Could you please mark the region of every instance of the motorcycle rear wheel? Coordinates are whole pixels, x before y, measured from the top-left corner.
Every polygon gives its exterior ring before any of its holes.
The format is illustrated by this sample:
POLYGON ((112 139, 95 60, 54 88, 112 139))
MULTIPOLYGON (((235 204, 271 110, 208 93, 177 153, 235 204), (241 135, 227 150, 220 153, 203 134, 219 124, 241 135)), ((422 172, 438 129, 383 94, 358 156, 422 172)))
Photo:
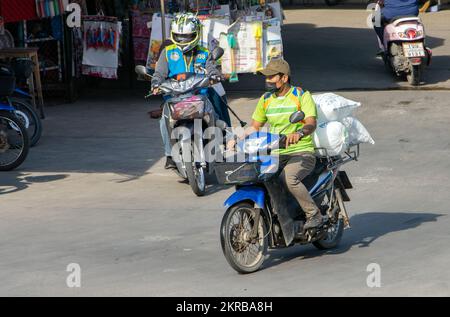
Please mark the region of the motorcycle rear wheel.
POLYGON ((220 233, 221 239, 222 250, 227 261, 234 270, 241 274, 245 274, 252 273, 260 269, 265 259, 268 247, 267 226, 263 217, 260 217, 258 228, 257 237, 249 242, 247 238, 253 227, 254 222, 254 208, 249 202, 241 202, 229 208, 226 212, 222 220, 220 233))
POLYGON ((422 68, 421 65, 411 65, 410 70, 410 72, 406 75, 408 83, 415 86, 420 85, 422 72, 422 68))
MULTIPOLYGON (((344 227, 344 222, 342 218, 343 217, 339 217, 336 222, 329 227, 325 237, 319 240, 313 242, 313 245, 317 248, 321 250, 325 250, 330 249, 337 247, 342 238, 344 227)), ((339 212, 340 213, 342 212, 341 208, 345 208, 341 193, 339 189, 335 189, 333 203, 334 205, 338 204, 339 212)))

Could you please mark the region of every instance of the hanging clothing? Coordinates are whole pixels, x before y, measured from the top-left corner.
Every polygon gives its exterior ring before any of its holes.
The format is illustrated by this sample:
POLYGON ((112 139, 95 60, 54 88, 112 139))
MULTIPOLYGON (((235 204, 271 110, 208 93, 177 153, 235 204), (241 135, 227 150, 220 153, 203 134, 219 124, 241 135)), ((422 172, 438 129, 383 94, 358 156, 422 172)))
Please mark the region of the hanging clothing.
POLYGON ((83 44, 83 63, 82 71, 83 75, 98 77, 109 79, 117 79, 117 71, 119 64, 119 50, 120 38, 122 27, 121 22, 117 22, 117 18, 100 16, 86 16, 83 20, 83 29, 84 33, 83 44))

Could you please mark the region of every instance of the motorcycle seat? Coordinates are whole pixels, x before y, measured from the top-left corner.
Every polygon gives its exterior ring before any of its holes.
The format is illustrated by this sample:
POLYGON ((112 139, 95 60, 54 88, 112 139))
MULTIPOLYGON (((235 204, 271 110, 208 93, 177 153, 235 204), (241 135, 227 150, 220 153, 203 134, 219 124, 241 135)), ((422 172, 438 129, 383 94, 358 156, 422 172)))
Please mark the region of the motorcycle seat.
POLYGON ((390 24, 397 24, 401 22, 410 21, 420 21, 420 18, 416 17, 418 16, 410 15, 406 15, 402 16, 397 16, 393 18, 384 20, 385 25, 390 24))

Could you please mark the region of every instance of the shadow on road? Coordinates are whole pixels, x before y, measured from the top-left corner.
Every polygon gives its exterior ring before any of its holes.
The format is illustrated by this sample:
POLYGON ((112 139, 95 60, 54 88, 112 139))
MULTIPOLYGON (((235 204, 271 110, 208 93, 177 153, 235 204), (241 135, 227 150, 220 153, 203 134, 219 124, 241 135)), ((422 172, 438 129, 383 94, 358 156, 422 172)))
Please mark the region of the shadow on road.
POLYGON ((350 220, 352 228, 345 231, 341 242, 338 248, 326 251, 310 249, 307 251, 301 246, 296 246, 285 249, 274 250, 270 252, 270 257, 263 267, 266 269, 272 267, 281 263, 289 261, 300 256, 305 259, 312 258, 326 254, 339 254, 344 253, 355 247, 363 248, 368 247, 376 240, 381 237, 394 232, 409 230, 416 228, 425 223, 430 222, 435 222, 444 214, 426 213, 398 212, 370 212, 352 216, 350 220))
POLYGON ((17 172, 4 172, 1 174, 0 185, 0 195, 10 194, 16 192, 23 190, 27 188, 31 185, 35 183, 43 183, 61 180, 67 178, 69 175, 61 174, 50 175, 38 176, 29 176, 25 173, 17 172))

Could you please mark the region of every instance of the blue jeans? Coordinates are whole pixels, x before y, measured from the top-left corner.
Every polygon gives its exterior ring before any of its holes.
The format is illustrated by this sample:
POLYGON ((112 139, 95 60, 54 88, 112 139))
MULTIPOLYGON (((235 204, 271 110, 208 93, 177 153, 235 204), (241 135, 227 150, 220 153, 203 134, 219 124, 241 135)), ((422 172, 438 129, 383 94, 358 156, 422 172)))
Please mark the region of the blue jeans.
POLYGON ((171 156, 171 147, 170 138, 167 125, 166 122, 166 120, 163 115, 160 120, 160 130, 163 143, 164 147, 164 154, 167 158, 167 156, 171 156))

